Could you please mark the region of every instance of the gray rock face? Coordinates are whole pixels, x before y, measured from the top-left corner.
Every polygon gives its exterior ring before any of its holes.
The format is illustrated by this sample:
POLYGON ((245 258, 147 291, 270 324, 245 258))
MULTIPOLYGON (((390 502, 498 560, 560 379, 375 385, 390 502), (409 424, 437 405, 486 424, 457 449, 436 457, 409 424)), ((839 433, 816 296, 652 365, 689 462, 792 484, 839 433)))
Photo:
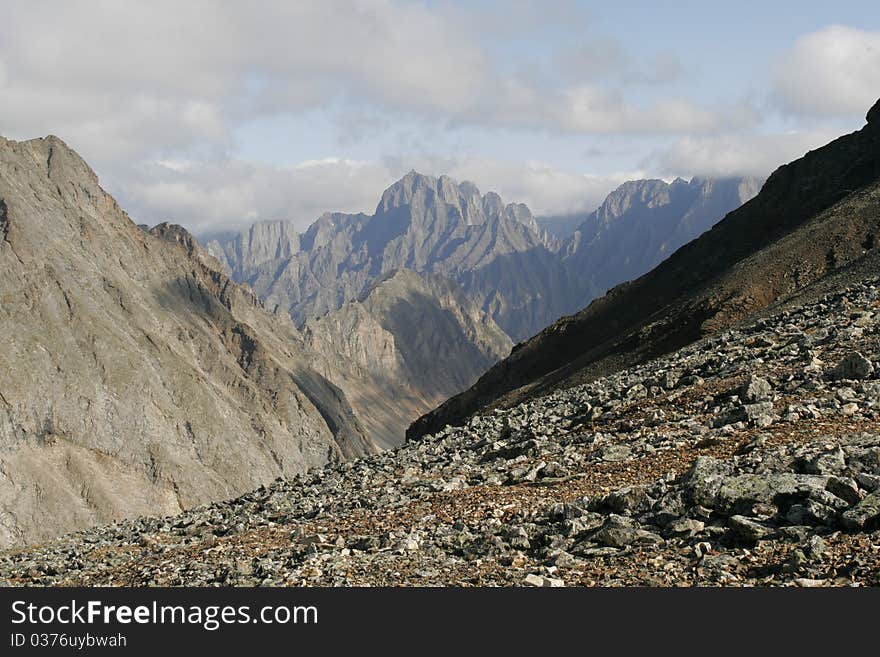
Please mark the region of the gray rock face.
POLYGON ((311 366, 316 360, 289 319, 272 317, 251 292, 234 284, 182 228, 164 225, 147 232, 135 225, 102 188, 90 168, 58 138, 51 137, 23 142, 0 140, 0 546, 40 541, 57 534, 133 515, 171 513, 242 492, 282 475, 293 475, 308 468, 375 451, 343 395, 311 366))
POLYGON ((854 507, 846 511, 842 515, 841 520, 844 527, 850 530, 858 531, 867 528, 875 529, 880 528, 880 492, 874 491, 868 495, 854 507))
POLYGON ((512 346, 510 340, 491 318, 468 299, 457 285, 442 276, 400 269, 379 281, 363 297, 317 319, 308 320, 303 329, 304 339, 321 358, 316 368, 342 388, 372 438, 387 447, 400 445, 412 420, 473 383, 490 366, 508 354, 512 346))
POLYGON ((874 370, 872 363, 860 353, 856 352, 852 352, 843 357, 834 371, 835 378, 844 379, 864 379, 870 377, 874 370))
POLYGON ((759 377, 751 376, 739 390, 739 396, 741 400, 747 403, 765 402, 771 400, 773 396, 773 391, 771 385, 766 380, 759 377))

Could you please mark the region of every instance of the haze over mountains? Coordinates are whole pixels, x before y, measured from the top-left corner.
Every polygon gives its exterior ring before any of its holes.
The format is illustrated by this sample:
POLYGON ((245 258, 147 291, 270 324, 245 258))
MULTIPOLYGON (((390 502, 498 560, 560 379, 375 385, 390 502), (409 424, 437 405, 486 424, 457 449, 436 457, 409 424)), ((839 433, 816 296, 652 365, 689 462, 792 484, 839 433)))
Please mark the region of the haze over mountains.
POLYGON ((474 184, 458 183, 447 177, 434 178, 411 172, 385 191, 373 215, 325 214, 302 235, 292 238, 290 228, 271 223, 258 225, 224 243, 211 242, 208 249, 226 264, 236 279, 247 283, 270 305, 290 313, 297 323, 339 308, 344 302, 360 297, 374 282, 389 272, 404 268, 443 275, 457 282, 469 297, 516 340, 543 327, 543 317, 559 315, 569 308, 567 272, 539 231, 527 207, 503 202, 496 193, 481 194, 474 184))

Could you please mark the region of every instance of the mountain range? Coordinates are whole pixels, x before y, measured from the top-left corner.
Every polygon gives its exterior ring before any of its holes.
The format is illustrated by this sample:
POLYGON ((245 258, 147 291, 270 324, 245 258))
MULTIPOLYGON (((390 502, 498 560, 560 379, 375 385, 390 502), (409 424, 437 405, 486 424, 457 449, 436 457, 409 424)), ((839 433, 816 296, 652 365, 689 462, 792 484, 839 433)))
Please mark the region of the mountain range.
POLYGON ((617 282, 637 276, 756 193, 760 182, 754 179, 631 180, 614 191, 596 211, 578 218, 579 228, 566 240, 558 240, 541 228, 525 204, 506 204, 497 193, 481 194, 475 184, 411 172, 385 191, 373 215, 325 214, 301 234, 288 222, 262 222, 221 240, 211 240, 207 246, 235 279, 250 286, 274 312, 290 314, 319 353, 334 355, 320 371, 340 386, 369 430, 370 437, 384 446, 400 445, 410 422, 474 383, 481 373, 510 352, 511 342, 527 336, 567 312, 573 311, 617 282))
POLYGON ((458 183, 446 176, 436 178, 411 172, 385 191, 373 215, 325 214, 300 235, 291 222, 260 222, 233 236, 208 242, 208 248, 236 281, 247 283, 270 307, 289 313, 297 324, 338 308, 345 302, 359 297, 380 277, 402 268, 442 275, 454 281, 476 305, 489 315, 516 342, 529 337, 560 317, 577 310, 615 284, 640 275, 758 192, 760 181, 750 178, 677 180, 670 184, 660 180, 631 181, 616 189, 596 211, 580 218, 577 230, 565 240, 557 239, 541 227, 524 204, 507 204, 493 191, 483 195, 472 182, 458 183))
POLYGON ((543 327, 543 317, 557 316, 569 308, 567 273, 525 205, 506 204, 493 192, 483 196, 472 183, 458 183, 445 176, 435 178, 411 172, 385 191, 373 215, 324 214, 300 236, 284 223, 258 224, 224 242, 210 242, 207 249, 225 264, 235 279, 246 283, 271 306, 289 313, 298 324, 336 309, 349 300, 356 299, 387 273, 403 268, 446 276, 454 281, 515 340, 543 327))

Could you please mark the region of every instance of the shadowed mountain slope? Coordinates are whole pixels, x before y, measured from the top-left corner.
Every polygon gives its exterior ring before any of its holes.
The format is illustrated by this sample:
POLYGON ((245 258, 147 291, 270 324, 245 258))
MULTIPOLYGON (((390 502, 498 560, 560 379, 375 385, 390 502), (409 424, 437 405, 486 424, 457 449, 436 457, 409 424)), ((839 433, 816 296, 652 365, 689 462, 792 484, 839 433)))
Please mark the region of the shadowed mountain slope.
POLYGON ((491 318, 473 304, 454 282, 437 275, 401 270, 391 273, 374 285, 361 299, 350 302, 320 318, 307 321, 303 329, 304 339, 322 359, 315 367, 342 388, 371 437, 388 447, 401 445, 410 422, 446 399, 472 385, 483 372, 510 352, 513 343, 491 318))
POLYGON ((616 284, 636 278, 655 267, 677 249, 709 229, 729 212, 755 196, 760 189, 761 181, 755 178, 732 178, 712 179, 695 177, 689 182, 679 178, 670 183, 659 180, 638 180, 626 182, 611 193, 597 210, 589 214, 563 246, 568 267, 580 281, 585 293, 585 302, 601 295, 616 284))

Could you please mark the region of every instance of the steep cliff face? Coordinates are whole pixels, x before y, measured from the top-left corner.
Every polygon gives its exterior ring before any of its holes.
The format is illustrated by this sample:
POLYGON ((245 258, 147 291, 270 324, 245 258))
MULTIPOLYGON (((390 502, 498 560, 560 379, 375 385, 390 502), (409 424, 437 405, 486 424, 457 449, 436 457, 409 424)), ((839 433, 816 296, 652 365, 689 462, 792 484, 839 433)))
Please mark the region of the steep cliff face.
POLYGON ((598 208, 587 216, 572 236, 563 245, 567 263, 574 273, 579 275, 586 292, 585 302, 602 294, 615 285, 636 278, 659 264, 680 247, 709 229, 727 214, 755 196, 759 192, 762 181, 755 178, 708 179, 695 177, 689 182, 679 178, 670 183, 660 180, 638 180, 625 183, 612 192, 598 208))
POLYGON ((233 283, 185 231, 165 224, 147 232, 137 227, 101 187, 90 168, 58 138, 52 137, 23 142, 0 140, 0 545, 39 541, 55 534, 136 514, 165 514, 244 491, 282 475, 375 450, 341 391, 310 366, 317 361, 289 320, 269 315, 255 295, 233 283))
POLYGON ((458 283, 468 297, 489 315, 515 340, 528 337, 558 316, 577 307, 565 266, 555 251, 559 243, 548 239, 524 204, 505 204, 495 192, 483 196, 471 182, 457 183, 444 175, 437 179, 412 172, 385 191, 373 215, 325 214, 299 238, 298 251, 288 236, 290 224, 281 223, 257 225, 232 239, 212 242, 208 247, 240 281, 247 282, 270 307, 288 312, 298 324, 341 307, 346 302, 358 298, 387 273, 401 269, 440 274, 458 283), (264 238, 255 249, 252 237, 257 233, 264 238))
POLYGON ((215 256, 235 280, 245 280, 257 273, 260 264, 286 259, 300 251, 300 235, 290 222, 260 222, 224 241, 229 252, 228 256, 218 240, 213 240, 207 244, 208 251, 215 256))
POLYGON ((480 408, 514 402, 554 388, 570 386, 671 351, 711 333, 733 325, 856 262, 876 248, 880 222, 880 102, 868 114, 865 128, 837 139, 774 172, 757 195, 697 239, 684 246, 648 274, 617 287, 572 317, 564 318, 513 350, 512 355, 491 369, 471 388, 417 421, 407 433, 413 438, 462 421, 480 408))
POLYGON ((340 385, 369 433, 384 446, 395 446, 402 443, 406 429, 412 420, 449 397, 469 387, 489 367, 508 354, 512 346, 510 340, 488 315, 475 306, 453 282, 438 275, 417 273, 410 270, 398 270, 381 279, 361 299, 350 302, 320 318, 307 321, 303 330, 304 338, 315 353, 324 355, 322 373, 340 385))

